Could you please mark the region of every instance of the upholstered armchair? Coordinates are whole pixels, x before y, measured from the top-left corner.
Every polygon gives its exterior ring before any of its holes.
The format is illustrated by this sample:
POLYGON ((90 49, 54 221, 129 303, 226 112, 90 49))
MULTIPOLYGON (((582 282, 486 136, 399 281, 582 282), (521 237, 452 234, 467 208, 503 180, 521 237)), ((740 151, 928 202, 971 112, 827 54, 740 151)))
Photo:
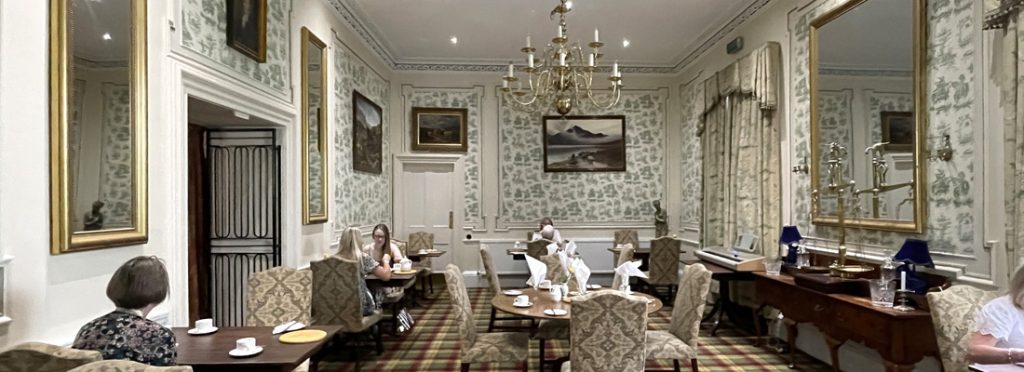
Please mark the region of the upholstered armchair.
MULTIPOLYGON (((634 249, 639 247, 639 241, 638 234, 636 230, 618 230, 614 232, 613 248, 618 247, 621 245, 631 244, 634 249)), ((619 252, 613 252, 613 262, 618 262, 618 258, 619 252)))
POLYGON ((371 315, 363 316, 363 306, 360 296, 360 282, 366 279, 361 275, 359 262, 349 260, 336 256, 331 256, 319 261, 313 261, 310 265, 312 273, 311 324, 330 325, 340 325, 345 333, 359 333, 370 330, 376 344, 376 352, 382 355, 383 347, 378 324, 382 318, 380 311, 374 311, 371 315))
POLYGON ((571 332, 571 346, 570 361, 562 366, 561 372, 578 371, 586 372, 597 371, 638 372, 644 370, 647 341, 647 301, 640 298, 625 295, 617 291, 603 291, 591 293, 573 301, 571 319, 573 325, 571 332))
MULTIPOLYGON (((546 345, 546 341, 555 339, 568 340, 570 336, 569 333, 570 326, 568 320, 558 319, 542 319, 539 323, 533 337, 538 340, 539 352, 539 362, 542 369, 546 362, 546 357, 545 353, 546 345)), ((558 285, 565 281, 566 276, 560 260, 557 255, 544 255, 540 257, 540 261, 546 264, 547 269, 545 278, 551 281, 553 285, 558 285)))
POLYGON ((930 292, 926 294, 928 300, 942 363, 945 371, 966 371, 970 363, 967 359, 968 342, 975 326, 975 316, 984 305, 996 297, 996 292, 984 291, 968 285, 956 285, 940 292, 930 292))
MULTIPOLYGON (((414 232, 409 234, 408 247, 409 251, 416 252, 423 250, 432 250, 434 247, 434 234, 427 232, 414 232)), ((431 294, 434 292, 433 281, 431 277, 433 273, 432 268, 432 260, 428 257, 422 257, 419 262, 415 263, 415 267, 419 269, 418 277, 422 283, 422 288, 425 292, 428 287, 431 294)))
MULTIPOLYGON (((503 296, 499 278, 494 268, 492 256, 487 245, 481 245, 480 249, 480 253, 484 268, 487 273, 489 286, 494 296, 503 296)), ((491 332, 495 329, 529 329, 533 327, 497 325, 494 322, 503 321, 516 321, 529 320, 529 318, 518 316, 513 316, 499 317, 496 310, 492 305, 491 309, 487 332, 491 332)))
POLYGON ((648 278, 638 278, 639 281, 644 283, 655 295, 660 295, 658 288, 665 288, 667 293, 662 299, 667 302, 672 300, 679 278, 679 257, 682 241, 677 238, 665 236, 655 239, 651 241, 651 252, 649 262, 648 278))
POLYGON ((63 372, 93 362, 101 360, 103 355, 98 351, 73 349, 39 342, 26 342, 9 348, 0 352, 0 371, 9 372, 63 372))
MULTIPOLYGON (((618 255, 615 267, 616 268, 627 262, 631 261, 633 259, 635 250, 635 246, 627 245, 621 251, 618 255)), ((622 283, 623 278, 619 274, 615 272, 611 289, 618 289, 622 283)), ((624 279, 628 281, 628 277, 624 279)))
POLYGON ((457 325, 459 330, 460 346, 461 371, 467 372, 471 363, 498 362, 517 362, 522 361, 522 372, 528 372, 528 365, 529 335, 525 333, 477 333, 475 326, 475 320, 461 270, 452 263, 446 266, 445 277, 448 291, 451 297, 457 325))
POLYGON ((274 326, 295 320, 309 325, 312 290, 312 272, 308 269, 299 270, 285 267, 277 267, 251 274, 248 280, 248 286, 245 325, 251 327, 274 326))
POLYGON ((68 372, 190 372, 194 370, 189 366, 168 366, 164 367, 152 366, 128 360, 103 360, 94 362, 73 369, 68 372))
POLYGON ((664 359, 673 359, 675 372, 679 372, 679 359, 690 360, 692 371, 697 371, 698 333, 711 282, 711 273, 703 264, 696 263, 686 267, 678 283, 679 291, 674 301, 670 326, 667 331, 647 331, 647 360, 664 359))
POLYGON ((542 255, 548 255, 547 246, 555 242, 545 239, 540 239, 528 242, 526 254, 539 260, 542 255))

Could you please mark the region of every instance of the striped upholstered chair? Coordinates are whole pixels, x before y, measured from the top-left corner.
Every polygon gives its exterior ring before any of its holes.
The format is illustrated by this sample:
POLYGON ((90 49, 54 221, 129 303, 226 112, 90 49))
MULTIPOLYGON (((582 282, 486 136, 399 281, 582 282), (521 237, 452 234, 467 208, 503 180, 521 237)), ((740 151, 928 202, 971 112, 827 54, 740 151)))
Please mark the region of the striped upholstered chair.
POLYGON ((103 360, 90 363, 70 370, 69 372, 190 372, 194 370, 189 366, 163 366, 165 367, 154 366, 127 360, 103 360))
POLYGON ((696 263, 686 267, 678 283, 679 292, 675 298, 670 326, 667 331, 647 331, 647 360, 666 359, 673 359, 675 371, 679 372, 679 360, 690 360, 693 372, 697 370, 698 333, 711 282, 711 272, 702 264, 696 263))
POLYGON ((651 293, 660 296, 659 289, 666 288, 666 295, 662 297, 663 301, 668 302, 674 297, 674 293, 679 280, 679 256, 681 248, 681 240, 673 237, 665 236, 651 240, 651 252, 649 262, 650 271, 647 273, 648 278, 638 278, 639 281, 643 283, 645 287, 649 288, 651 293))
POLYGON ((371 315, 363 316, 363 306, 360 296, 360 289, 359 282, 365 280, 361 274, 358 262, 335 256, 330 256, 320 260, 309 263, 312 273, 311 324, 324 325, 340 325, 344 333, 361 333, 369 330, 375 340, 377 354, 383 354, 383 348, 379 324, 383 316, 379 310, 374 311, 371 315))
POLYGON ((457 266, 450 264, 446 266, 445 276, 447 288, 452 300, 460 337, 460 349, 461 371, 467 372, 471 363, 502 362, 517 362, 522 361, 522 372, 528 372, 529 333, 477 333, 475 326, 475 319, 461 271, 457 266))
POLYGON ((93 362, 101 360, 102 356, 99 351, 75 349, 37 342, 27 342, 18 344, 0 352, 0 371, 9 372, 63 372, 93 362))
POLYGON ((647 301, 640 298, 625 295, 617 291, 603 291, 591 293, 575 300, 572 306, 571 320, 573 325, 571 332, 571 348, 570 361, 562 366, 562 372, 573 371, 585 372, 604 371, 639 372, 644 370, 647 341, 647 301))

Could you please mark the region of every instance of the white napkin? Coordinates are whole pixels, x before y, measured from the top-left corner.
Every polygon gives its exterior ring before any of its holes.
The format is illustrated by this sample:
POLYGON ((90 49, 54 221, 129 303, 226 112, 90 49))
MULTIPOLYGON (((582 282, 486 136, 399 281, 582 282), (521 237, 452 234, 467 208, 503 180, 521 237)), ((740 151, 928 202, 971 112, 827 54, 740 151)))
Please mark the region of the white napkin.
POLYGON ((565 246, 565 252, 570 256, 574 256, 578 247, 574 241, 569 241, 565 246))
POLYGON ((591 276, 591 271, 588 266, 584 263, 582 259, 576 258, 573 263, 574 270, 574 274, 578 285, 578 288, 581 293, 585 293, 587 286, 586 286, 590 276, 591 276))
POLYGON ((534 232, 531 238, 531 241, 536 241, 542 239, 542 237, 539 233, 535 232, 534 232))
POLYGON ((548 254, 549 255, 553 254, 558 251, 559 246, 555 243, 553 243, 546 246, 548 254))
POLYGON ((639 266, 643 263, 639 260, 634 261, 629 261, 621 265, 615 269, 615 272, 618 273, 624 282, 629 282, 627 278, 631 276, 647 278, 647 275, 643 272, 639 270, 639 266))
POLYGON ((614 248, 620 251, 623 250, 627 248, 632 248, 632 243, 627 243, 623 244, 617 244, 614 248))
POLYGON ((544 263, 528 255, 525 255, 526 260, 530 271, 530 279, 527 281, 527 285, 532 287, 536 289, 539 284, 543 281, 546 275, 547 267, 544 263))
POLYGON ((556 253, 560 261, 561 267, 562 267, 563 273, 566 277, 568 277, 570 264, 569 258, 565 251, 561 251, 556 253))
POLYGON ((281 333, 288 332, 304 328, 305 324, 295 321, 291 321, 277 326, 272 330, 272 334, 276 335, 281 333))

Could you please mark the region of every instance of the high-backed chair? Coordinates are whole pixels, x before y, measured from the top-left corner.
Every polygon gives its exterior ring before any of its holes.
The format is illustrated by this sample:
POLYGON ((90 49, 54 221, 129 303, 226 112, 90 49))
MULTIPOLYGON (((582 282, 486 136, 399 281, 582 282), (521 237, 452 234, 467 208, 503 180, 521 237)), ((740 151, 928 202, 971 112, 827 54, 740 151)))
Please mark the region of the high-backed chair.
MULTIPOLYGON (((570 325, 568 320, 560 319, 542 319, 539 323, 533 337, 538 340, 539 352, 539 365, 542 369, 546 362, 546 357, 545 353, 546 345, 546 341, 555 339, 568 340, 570 325)), ((556 254, 550 255, 543 255, 540 259, 547 267, 545 278, 551 281, 552 285, 559 285, 566 279, 564 270, 560 260, 556 254)))
POLYGON ((163 366, 165 367, 154 366, 127 360, 103 360, 90 363, 70 370, 69 372, 190 372, 194 370, 189 366, 163 366))
POLYGON ((88 363, 102 360, 102 355, 99 351, 75 349, 37 342, 26 342, 11 347, 0 352, 0 371, 7 372, 63 372, 88 363))
POLYGON ((679 290, 673 305, 671 322, 668 331, 647 331, 647 360, 664 359, 673 359, 675 372, 679 372, 679 360, 690 360, 691 367, 694 372, 698 371, 697 355, 698 347, 698 333, 711 282, 711 272, 702 264, 696 263, 686 267, 678 282, 679 290))
POLYGON ((529 335, 525 333, 477 333, 475 326, 475 320, 466 288, 463 279, 461 270, 452 263, 446 266, 445 277, 448 291, 452 299, 453 309, 459 330, 461 371, 467 372, 471 363, 496 362, 523 362, 522 367, 523 372, 528 372, 528 365, 529 335))
POLYGON ((296 321, 309 324, 310 319, 312 288, 312 273, 310 269, 297 270, 292 268, 282 267, 276 267, 267 270, 251 274, 248 279, 246 313, 245 325, 251 327, 275 326, 291 321, 296 321))
POLYGON ((968 285, 956 285, 940 292, 930 292, 926 294, 928 300, 942 363, 945 371, 964 371, 968 370, 967 352, 970 335, 975 326, 975 316, 982 307, 996 296, 996 292, 987 292, 968 285))
POLYGON ((311 317, 312 324, 327 325, 342 325, 342 331, 348 333, 361 333, 369 330, 375 340, 377 353, 382 355, 383 347, 378 323, 382 320, 381 311, 375 310, 371 315, 363 316, 363 306, 360 296, 360 282, 365 280, 360 270, 360 263, 336 256, 331 256, 318 261, 311 262, 312 280, 311 317))
MULTIPOLYGON (((618 230, 614 232, 613 248, 618 247, 621 245, 631 244, 634 249, 639 247, 639 241, 638 234, 636 230, 618 230)), ((618 262, 618 257, 619 253, 613 253, 613 262, 618 262)))
MULTIPOLYGON (((627 262, 631 261, 633 258, 635 250, 635 247, 631 245, 627 245, 622 249, 617 258, 617 261, 615 267, 616 268, 627 262)), ((622 282, 623 278, 617 273, 615 272, 611 289, 618 289, 622 282)), ((626 277, 625 280, 629 280, 626 277)))
POLYGON ((674 296, 675 289, 679 279, 679 256, 682 241, 677 238, 666 236, 651 240, 651 253, 649 261, 649 265, 650 269, 647 274, 648 278, 638 278, 638 280, 651 290, 652 294, 660 296, 659 289, 664 287, 667 293, 663 298, 666 302, 671 300, 674 296))
MULTIPOLYGON (((489 251, 489 247, 481 244, 480 251, 481 258, 488 276, 487 279, 493 296, 504 296, 500 283, 499 278, 494 268, 492 256, 489 251)), ((502 321, 519 321, 532 319, 527 317, 515 316, 498 317, 496 310, 492 305, 491 309, 487 332, 491 332, 495 329, 530 329, 533 327, 527 326, 515 326, 495 325, 495 322, 502 321)))
POLYGON ((640 298, 625 295, 617 291, 603 291, 591 293, 573 301, 571 319, 573 325, 571 331, 571 346, 570 361, 562 366, 561 371, 592 372, 598 371, 639 372, 644 370, 647 341, 647 302, 640 298))
MULTIPOLYGON (((434 247, 434 234, 427 232, 414 232, 409 235, 408 246, 408 250, 412 252, 417 252, 421 250, 432 250, 434 247)), ((415 267, 419 269, 418 276, 421 280, 423 290, 426 291, 428 287, 431 294, 434 292, 433 281, 431 279, 432 273, 432 260, 428 257, 422 257, 419 262, 415 263, 415 267)))
POLYGON ((528 242, 526 254, 539 260, 542 255, 548 255, 547 246, 555 242, 545 239, 540 239, 528 242))

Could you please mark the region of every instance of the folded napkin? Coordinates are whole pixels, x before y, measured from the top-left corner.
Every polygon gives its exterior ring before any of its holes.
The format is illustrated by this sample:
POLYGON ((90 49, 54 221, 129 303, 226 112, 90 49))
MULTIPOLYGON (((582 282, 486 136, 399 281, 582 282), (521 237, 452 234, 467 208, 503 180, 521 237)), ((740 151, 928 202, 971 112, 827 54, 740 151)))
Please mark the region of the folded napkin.
POLYGON ((570 257, 575 255, 576 254, 577 246, 575 242, 574 241, 570 241, 566 243, 565 247, 565 251, 570 257))
POLYGON ((559 247, 556 243, 553 243, 546 246, 548 254, 549 255, 553 254, 557 252, 559 247))
POLYGON ((288 332, 304 328, 305 324, 295 321, 291 321, 277 326, 272 330, 272 334, 276 335, 284 332, 288 332))
POLYGON ((615 269, 615 272, 618 273, 623 280, 624 283, 629 283, 627 278, 631 276, 647 278, 648 276, 638 268, 643 263, 639 260, 634 261, 629 261, 624 263, 615 269))
POLYGON ((581 258, 577 258, 572 262, 574 274, 578 285, 578 289, 580 293, 586 293, 587 283, 591 275, 591 271, 581 258))
POLYGON ((570 260, 568 256, 565 251, 560 251, 556 253, 560 261, 561 267, 564 275, 568 278, 570 266, 570 260))
POLYGON ((526 285, 531 286, 536 289, 539 284, 545 279, 547 268, 546 264, 528 255, 525 255, 526 260, 530 271, 530 277, 526 285))
POLYGON ((624 244, 616 244, 615 249, 620 251, 625 249, 628 248, 633 248, 632 245, 632 243, 626 243, 624 244))

